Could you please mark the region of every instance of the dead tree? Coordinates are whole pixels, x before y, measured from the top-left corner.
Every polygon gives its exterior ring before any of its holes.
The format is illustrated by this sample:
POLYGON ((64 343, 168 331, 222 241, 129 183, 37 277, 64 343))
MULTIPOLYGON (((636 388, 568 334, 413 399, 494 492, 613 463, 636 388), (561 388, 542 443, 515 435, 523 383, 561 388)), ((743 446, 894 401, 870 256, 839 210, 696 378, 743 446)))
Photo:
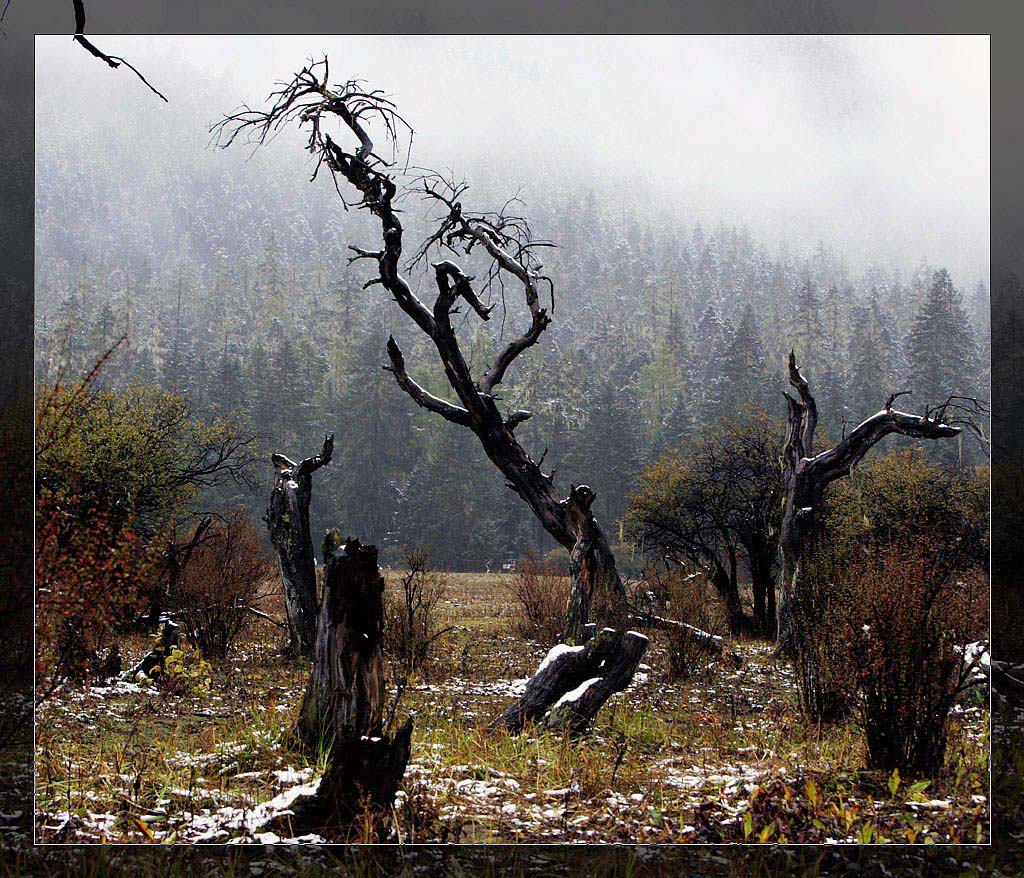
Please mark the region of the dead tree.
POLYGON ((450 259, 432 263, 437 292, 433 307, 425 306, 402 275, 403 229, 394 203, 399 190, 384 161, 377 156, 364 122, 380 120, 393 141, 404 120, 380 91, 366 91, 357 81, 329 87, 327 60, 307 66, 273 94, 270 110, 242 109, 214 126, 220 145, 227 147, 244 131, 260 143, 293 119, 311 128, 307 149, 333 174, 336 184, 344 180, 362 197, 358 205, 369 210, 381 223, 381 246, 372 250, 354 247, 350 263, 363 259, 376 263, 379 274, 364 286, 382 285, 421 332, 432 341, 458 403, 432 395, 409 375, 401 348, 392 336, 387 343, 389 367, 400 387, 421 407, 474 432, 487 455, 551 535, 571 552, 572 592, 568 608, 567 635, 575 638, 592 618, 621 628, 627 615, 625 593, 607 538, 590 511, 595 494, 587 485, 573 486, 567 497, 558 497, 552 479, 515 439, 515 429, 532 415, 522 410, 501 414, 497 390, 515 359, 535 344, 552 320, 541 302, 543 287, 554 297, 552 281, 542 274, 536 250, 552 244, 534 238, 528 221, 505 210, 494 213, 475 213, 464 209, 460 199, 468 187, 429 173, 418 178, 413 189, 439 211, 436 228, 412 260, 423 260, 433 246, 468 253, 483 251, 490 260, 484 287, 511 282, 520 285, 530 317, 528 327, 497 352, 488 371, 475 379, 451 322, 461 300, 482 320, 489 321, 492 308, 479 299, 471 277, 450 259), (348 152, 320 127, 332 116, 340 120, 359 143, 353 152, 348 152))
POLYGON ((325 827, 333 834, 343 834, 363 815, 368 814, 377 825, 390 810, 409 757, 412 726, 411 717, 392 739, 384 733, 385 693, 382 647, 384 580, 377 563, 377 549, 352 540, 341 546, 327 548, 323 593, 318 612, 313 665, 294 734, 310 751, 329 746, 328 767, 314 796, 296 802, 294 823, 308 829, 325 827))
POLYGON ((791 612, 791 597, 799 586, 801 566, 813 537, 820 524, 825 489, 833 482, 846 476, 881 439, 892 434, 925 439, 939 439, 957 436, 964 426, 976 429, 974 416, 983 412, 980 402, 963 397, 952 397, 934 409, 926 408, 922 415, 910 414, 893 409, 894 400, 910 391, 891 394, 883 409, 865 420, 833 447, 815 455, 813 445, 818 419, 816 401, 796 364, 795 353, 789 355, 788 379, 797 396, 786 393, 788 416, 782 458, 784 485, 784 501, 779 543, 780 583, 778 650, 782 655, 792 655, 794 645, 791 612))
POLYGON ((282 454, 274 453, 271 460, 278 472, 276 483, 272 492, 266 517, 272 543, 277 552, 284 593, 289 632, 289 651, 296 656, 309 657, 312 653, 316 630, 317 602, 316 568, 310 531, 309 512, 312 489, 312 474, 332 460, 334 439, 332 433, 325 436, 320 454, 303 460, 297 464, 282 454))
POLYGON ((410 261, 418 265, 435 248, 452 254, 483 254, 487 265, 481 291, 499 286, 504 299, 507 283, 520 290, 530 319, 523 331, 499 348, 483 375, 474 377, 451 320, 463 302, 481 321, 488 321, 493 307, 482 302, 472 276, 447 257, 431 264, 437 294, 431 307, 422 302, 403 275, 403 228, 395 202, 400 192, 388 164, 376 154, 366 124, 379 122, 396 148, 399 128, 411 130, 389 99, 355 81, 330 86, 328 59, 307 66, 269 95, 270 109, 243 108, 210 127, 219 146, 226 148, 242 135, 258 146, 293 121, 310 131, 306 149, 317 159, 313 179, 326 166, 340 195, 343 182, 359 195, 357 206, 368 210, 380 221, 381 241, 375 249, 351 248, 355 255, 348 261, 366 260, 376 265, 377 273, 363 287, 381 285, 436 350, 455 401, 435 396, 409 375, 401 348, 392 336, 387 342, 388 367, 400 387, 421 407, 474 433, 487 456, 506 478, 507 485, 527 503, 543 527, 570 553, 571 590, 567 608, 566 640, 579 641, 585 626, 594 622, 623 631, 630 615, 626 592, 604 531, 591 512, 595 494, 588 485, 572 485, 566 497, 557 494, 552 477, 517 441, 515 431, 532 413, 522 410, 501 413, 498 390, 514 360, 537 343, 552 320, 541 296, 546 292, 554 309, 554 282, 543 273, 537 250, 554 245, 534 237, 529 222, 514 213, 515 198, 497 212, 472 212, 462 205, 467 186, 430 171, 417 177, 410 190, 418 194, 436 211, 434 229, 410 261), (333 118, 358 142, 351 151, 333 140, 322 126, 333 118))

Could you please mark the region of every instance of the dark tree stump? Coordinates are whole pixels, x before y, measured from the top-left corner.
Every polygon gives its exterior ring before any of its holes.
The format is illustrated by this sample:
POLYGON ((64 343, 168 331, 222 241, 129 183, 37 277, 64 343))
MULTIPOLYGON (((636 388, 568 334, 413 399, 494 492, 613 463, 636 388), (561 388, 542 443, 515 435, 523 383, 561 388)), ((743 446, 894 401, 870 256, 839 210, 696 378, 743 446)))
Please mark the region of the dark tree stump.
POLYGON ((269 503, 266 518, 272 543, 276 549, 284 592, 289 632, 289 649, 292 655, 306 657, 312 655, 316 632, 317 600, 316 567, 310 531, 309 511, 312 489, 312 473, 329 462, 333 454, 333 434, 325 436, 321 454, 296 463, 280 453, 272 455, 272 462, 279 472, 269 503))
POLYGON ((621 691, 629 684, 649 644, 648 637, 632 631, 624 633, 608 627, 591 637, 595 625, 589 625, 581 632, 586 641, 578 646, 557 645, 549 652, 528 684, 520 700, 492 724, 497 727, 519 732, 527 723, 542 721, 548 728, 568 728, 573 734, 581 734, 587 729, 599 710, 614 693, 621 691))
POLYGON ((411 717, 392 740, 383 732, 385 692, 382 649, 384 580, 378 566, 376 548, 353 541, 332 549, 328 540, 323 593, 318 612, 313 664, 295 732, 302 744, 311 750, 321 746, 330 746, 328 767, 315 795, 295 802, 293 824, 312 831, 321 830, 344 837, 362 817, 369 816, 376 832, 383 832, 384 821, 391 808, 409 757, 412 726, 411 717))
POLYGON ((180 627, 175 623, 169 620, 164 622, 160 637, 160 641, 130 672, 131 679, 135 679, 140 673, 148 677, 152 675, 153 670, 159 667, 162 671, 166 658, 179 642, 180 627))

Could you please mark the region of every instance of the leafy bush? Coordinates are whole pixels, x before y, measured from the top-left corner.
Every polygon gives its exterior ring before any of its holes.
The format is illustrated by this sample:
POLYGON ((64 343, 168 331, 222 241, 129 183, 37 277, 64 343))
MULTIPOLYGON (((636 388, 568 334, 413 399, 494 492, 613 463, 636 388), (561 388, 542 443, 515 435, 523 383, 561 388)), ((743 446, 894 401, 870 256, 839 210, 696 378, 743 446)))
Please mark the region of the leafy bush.
POLYGON ((565 630, 567 605, 570 585, 563 566, 556 561, 526 556, 517 561, 511 585, 511 591, 513 600, 510 623, 511 629, 517 636, 550 647, 559 642, 565 630))
POLYGON ((168 597, 170 607, 180 621, 189 639, 206 658, 223 658, 232 647, 237 638, 256 618, 249 608, 256 608, 270 593, 269 580, 275 570, 272 561, 265 552, 259 536, 243 510, 239 507, 224 518, 223 525, 212 539, 196 548, 190 562, 181 574, 168 597))
POLYGON ((113 524, 116 517, 106 506, 84 500, 61 502, 50 492, 44 490, 37 506, 36 555, 37 629, 39 673, 53 684, 65 679, 82 681, 94 676, 105 676, 112 667, 115 633, 127 620, 133 618, 142 596, 157 572, 159 552, 144 543, 131 528, 113 524))
POLYGON ((178 646, 174 646, 164 660, 162 665, 157 665, 147 678, 139 674, 140 682, 146 683, 167 694, 183 696, 201 695, 210 691, 212 670, 210 664, 192 650, 185 650, 178 646))
POLYGON ((446 593, 448 580, 445 575, 432 569, 427 550, 420 546, 404 551, 403 560, 406 570, 401 577, 398 599, 385 593, 385 621, 384 648, 385 654, 399 659, 407 670, 422 669, 429 665, 439 641, 450 628, 440 628, 438 620, 440 602, 446 593))

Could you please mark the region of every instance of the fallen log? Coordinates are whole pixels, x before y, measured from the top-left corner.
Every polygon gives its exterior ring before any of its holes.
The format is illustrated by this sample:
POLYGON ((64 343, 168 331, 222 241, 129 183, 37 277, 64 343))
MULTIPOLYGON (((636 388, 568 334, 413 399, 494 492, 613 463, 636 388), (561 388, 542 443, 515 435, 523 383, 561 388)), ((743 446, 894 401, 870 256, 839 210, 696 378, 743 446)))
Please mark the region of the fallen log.
POLYGON ((738 667, 742 665, 742 658, 736 653, 728 648, 726 640, 722 636, 712 634, 690 624, 641 611, 632 614, 629 618, 631 624, 642 627, 655 628, 674 632, 687 637, 697 646, 718 659, 726 659, 738 667))
POLYGON ((594 625, 587 625, 583 631, 584 643, 574 646, 559 644, 552 648, 528 683, 520 699, 491 724, 518 733, 528 723, 542 721, 547 728, 567 728, 574 734, 581 734, 587 729, 598 711, 611 696, 628 686, 649 644, 648 637, 633 631, 622 632, 608 627, 593 635, 594 625))

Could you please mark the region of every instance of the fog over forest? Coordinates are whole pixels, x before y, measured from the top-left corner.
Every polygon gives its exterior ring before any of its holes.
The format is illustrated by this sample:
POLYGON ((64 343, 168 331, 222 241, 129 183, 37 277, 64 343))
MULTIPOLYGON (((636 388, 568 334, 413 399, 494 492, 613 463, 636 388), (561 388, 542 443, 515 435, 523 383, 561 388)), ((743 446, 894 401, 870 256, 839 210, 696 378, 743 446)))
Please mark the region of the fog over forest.
MULTIPOLYGON (((913 386, 915 405, 958 391, 988 397, 988 43, 985 37, 688 38, 434 37, 97 37, 97 44, 132 61, 170 100, 165 104, 126 71, 107 69, 65 36, 37 39, 37 369, 42 380, 60 357, 84 369, 126 330, 130 340, 103 372, 106 386, 156 382, 188 396, 198 417, 233 411, 260 433, 266 448, 298 457, 315 453, 326 429, 338 434, 338 452, 314 499, 314 526, 336 525, 386 548, 425 539, 442 563, 476 569, 548 542, 466 433, 417 409, 380 368, 389 331, 401 342, 417 380, 440 393, 444 376, 381 287, 361 288, 373 270, 347 261, 349 244, 374 246, 379 228, 365 211, 345 210, 326 173, 314 181, 302 133, 291 127, 259 151, 213 149, 207 127, 243 102, 260 106, 275 81, 289 77, 308 59, 329 55, 333 80, 360 78, 390 94, 416 135, 399 146, 398 167, 434 167, 469 181, 465 203, 489 211, 518 194, 538 234, 560 245, 543 256, 555 284, 554 322, 537 347, 516 362, 504 387, 503 405, 535 412, 517 435, 537 458, 544 450, 560 487, 587 478, 598 491, 598 516, 614 531, 637 473, 657 454, 743 407, 783 417, 784 355, 795 347, 820 397, 824 430, 832 436, 880 408, 889 392, 913 386), (936 340, 927 363, 914 354, 928 330, 936 340), (927 308, 941 309, 944 329, 925 324, 927 308)), ((523 304, 510 296, 506 312, 495 289, 498 317, 485 326, 460 314, 465 348, 479 368, 525 319, 523 304)), ((403 200, 410 244, 422 236, 424 204, 403 200)), ((220 496, 261 512, 267 491, 220 496)))

